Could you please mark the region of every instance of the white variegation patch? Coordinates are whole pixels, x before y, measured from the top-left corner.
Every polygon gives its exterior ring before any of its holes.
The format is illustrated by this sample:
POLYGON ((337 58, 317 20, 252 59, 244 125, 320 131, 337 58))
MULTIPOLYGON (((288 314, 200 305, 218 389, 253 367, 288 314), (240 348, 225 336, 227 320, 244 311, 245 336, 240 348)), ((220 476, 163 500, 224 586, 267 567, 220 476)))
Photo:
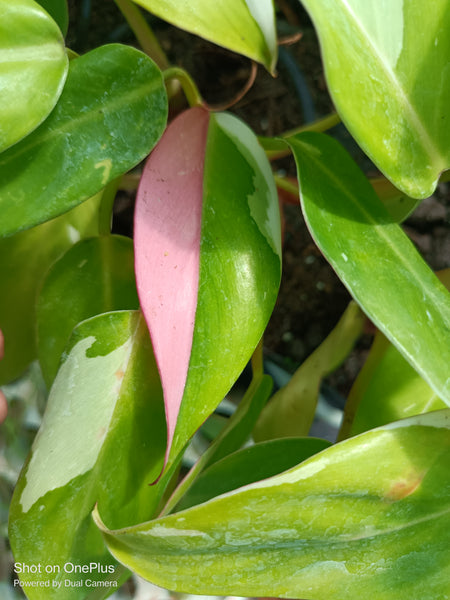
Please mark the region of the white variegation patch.
POLYGON ((33 444, 31 459, 26 472, 26 482, 20 500, 24 512, 28 511, 36 501, 50 491, 63 486, 93 468, 106 437, 120 391, 121 382, 131 353, 132 339, 128 338, 126 342, 105 356, 87 357, 87 353, 96 341, 95 336, 89 336, 77 343, 71 350, 68 357, 61 367, 52 387, 42 425, 33 444))

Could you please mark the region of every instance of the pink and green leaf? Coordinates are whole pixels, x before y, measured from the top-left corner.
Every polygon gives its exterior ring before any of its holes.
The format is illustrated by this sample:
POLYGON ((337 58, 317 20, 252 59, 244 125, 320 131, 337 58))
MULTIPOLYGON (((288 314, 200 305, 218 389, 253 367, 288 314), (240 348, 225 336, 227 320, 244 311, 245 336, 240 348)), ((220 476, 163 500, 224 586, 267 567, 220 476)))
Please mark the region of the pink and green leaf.
POLYGON ((243 369, 262 335, 274 305, 279 285, 281 270, 280 222, 277 195, 269 164, 253 133, 236 118, 226 114, 210 114, 197 106, 180 115, 169 127, 147 163, 138 193, 135 217, 135 246, 137 286, 141 304, 150 332, 164 392, 169 443, 167 459, 170 463, 184 447, 191 436, 224 397, 243 369))

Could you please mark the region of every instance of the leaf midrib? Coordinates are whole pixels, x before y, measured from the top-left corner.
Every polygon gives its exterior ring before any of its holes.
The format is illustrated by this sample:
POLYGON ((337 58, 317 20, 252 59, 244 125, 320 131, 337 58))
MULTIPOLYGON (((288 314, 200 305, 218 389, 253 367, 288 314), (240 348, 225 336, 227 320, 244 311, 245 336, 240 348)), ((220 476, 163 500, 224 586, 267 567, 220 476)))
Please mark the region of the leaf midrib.
MULTIPOLYGON (((303 532, 299 531, 299 538, 284 541, 271 538, 267 542, 253 543, 238 546, 230 545, 225 545, 209 550, 208 547, 165 548, 157 554, 171 556, 216 554, 243 553, 250 553, 268 550, 300 550, 305 548, 335 546, 391 535, 446 516, 450 514, 450 507, 442 511, 425 516, 397 526, 378 530, 366 535, 344 534, 331 537, 306 537, 300 538, 303 532)), ((108 534, 118 538, 121 544, 125 544, 130 550, 136 550, 142 555, 142 540, 152 536, 151 528, 135 532, 124 529, 113 531, 107 530, 108 534), (137 537, 136 542, 128 538, 129 535, 137 537)), ((207 535, 212 535, 212 529, 205 528, 202 532, 207 535)), ((155 520, 154 523, 157 528, 160 520, 155 520)), ((164 540, 165 538, 159 534, 158 539, 164 540)), ((173 540, 175 536, 171 535, 169 539, 173 540)), ((179 537, 184 537, 181 532, 179 537)), ((253 533, 257 533, 256 527, 253 533)))

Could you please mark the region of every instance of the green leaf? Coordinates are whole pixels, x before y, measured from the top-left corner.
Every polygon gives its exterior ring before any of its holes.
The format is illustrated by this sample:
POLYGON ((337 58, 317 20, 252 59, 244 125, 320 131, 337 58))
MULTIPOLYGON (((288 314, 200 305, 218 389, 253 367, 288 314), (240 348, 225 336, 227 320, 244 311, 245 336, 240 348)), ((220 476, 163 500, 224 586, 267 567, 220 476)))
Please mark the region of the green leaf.
POLYGON ((408 195, 417 198, 424 198, 432 194, 442 171, 450 167, 450 116, 448 99, 450 94, 450 70, 448 60, 450 52, 450 22, 448 18, 450 6, 448 0, 435 0, 432 10, 424 10, 423 0, 383 0, 377 3, 364 0, 300 0, 312 17, 320 39, 328 84, 334 103, 343 121, 362 148, 388 178, 408 195))
POLYGON ((365 318, 356 303, 351 302, 336 326, 324 341, 305 361, 297 370, 288 383, 277 392, 263 410, 253 432, 254 441, 260 441, 284 437, 307 435, 313 422, 318 400, 321 380, 327 375, 332 372, 345 360, 362 332, 365 318))
POLYGON ((378 332, 371 352, 350 393, 349 402, 355 403, 358 407, 351 431, 351 436, 382 425, 407 417, 445 408, 445 404, 393 346, 389 344, 382 334, 378 332))
POLYGON ((264 65, 270 72, 274 72, 277 59, 277 44, 274 9, 272 0, 216 0, 212 2, 208 0, 193 0, 181 3, 176 0, 134 0, 139 4, 154 14, 180 28, 195 34, 223 47, 246 56, 264 65))
POLYGON ((62 583, 62 588, 26 587, 29 600, 49 599, 84 600, 99 593, 99 589, 90 589, 89 582, 119 576, 121 569, 108 553, 89 514, 97 501, 117 527, 129 525, 151 517, 155 510, 161 490, 149 484, 161 470, 165 447, 165 429, 162 393, 145 322, 139 312, 124 311, 105 314, 83 322, 76 328, 67 348, 65 358, 52 387, 43 421, 15 491, 10 510, 10 538, 16 563, 58 565, 61 571, 48 575, 42 567, 42 573, 25 573, 20 577, 24 583, 46 581, 62 583), (69 563, 88 566, 88 572, 68 572, 69 563), (81 587, 68 587, 64 580, 82 582, 81 587))
POLYGON ((43 374, 48 386, 52 382, 57 372, 62 354, 74 327, 80 322, 95 315, 115 310, 139 308, 133 269, 134 257, 132 240, 121 236, 105 236, 82 241, 74 246, 52 266, 45 279, 37 303, 37 324, 38 354, 43 374))
POLYGON ((71 61, 67 82, 59 102, 48 119, 33 133, 0 156, 0 211, 2 215, 0 226, 0 237, 43 222, 65 212, 104 188, 107 183, 139 163, 155 145, 165 127, 167 112, 167 99, 160 71, 148 57, 133 48, 119 45, 111 45, 102 47, 71 61))
POLYGON ((177 506, 177 511, 205 502, 215 497, 243 486, 278 474, 294 466, 330 446, 330 442, 315 438, 286 438, 259 443, 234 453, 215 463, 201 474, 190 489, 177 506))
POLYGON ((192 486, 203 470, 240 448, 249 438, 252 430, 263 407, 271 394, 273 383, 271 376, 259 374, 253 377, 252 381, 236 410, 229 419, 226 426, 202 455, 177 487, 164 508, 164 514, 169 513, 192 486))
POLYGON ((94 517, 112 554, 124 564, 145 578, 163 587, 197 594, 352 600, 356 597, 397 600, 446 598, 450 573, 450 481, 448 468, 450 440, 450 413, 448 409, 396 423, 364 434, 331 447, 285 473, 245 487, 193 508, 164 518, 121 530, 110 531, 100 520, 97 512, 94 517))
POLYGON ((68 62, 61 33, 57 25, 39 5, 32 0, 0 0, 0 152, 17 142, 36 128, 51 112, 62 92, 68 69, 68 62))
POLYGON ((394 223, 364 176, 349 156, 337 142, 322 134, 304 133, 289 140, 296 159, 300 182, 302 207, 307 224, 317 244, 355 299, 376 325, 382 331, 445 402, 450 405, 450 295, 420 256, 401 228, 394 223))
POLYGON ((100 197, 96 196, 73 210, 51 221, 5 239, 0 239, 0 326, 5 336, 5 357, 0 363, 0 383, 5 383, 18 377, 30 362, 37 357, 36 340, 36 311, 35 306, 40 285, 50 265, 79 239, 98 234, 98 213, 100 197))
POLYGON ((68 11, 67 0, 36 0, 52 17, 55 20, 64 36, 67 34, 68 24, 69 18, 68 11))

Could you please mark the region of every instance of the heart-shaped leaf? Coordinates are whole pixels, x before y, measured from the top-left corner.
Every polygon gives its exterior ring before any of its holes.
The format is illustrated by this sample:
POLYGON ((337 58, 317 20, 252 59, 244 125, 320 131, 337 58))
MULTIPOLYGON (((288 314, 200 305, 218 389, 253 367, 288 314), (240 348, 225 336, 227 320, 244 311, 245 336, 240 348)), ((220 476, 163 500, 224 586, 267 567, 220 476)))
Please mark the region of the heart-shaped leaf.
POLYGON ((154 14, 180 28, 188 31, 233 51, 244 55, 263 64, 269 71, 274 72, 277 59, 277 44, 274 9, 272 0, 216 0, 212 2, 208 0, 191 0, 182 4, 176 0, 134 0, 139 4, 154 14))
POLYGON ((61 32, 56 24, 42 8, 33 0, 0 0, 0 152, 17 142, 32 131, 47 117, 54 107, 63 89, 68 69, 68 61, 61 32))
POLYGON ((424 10, 423 0, 385 0, 374 2, 363 0, 300 0, 312 17, 320 39, 329 89, 338 112, 354 137, 364 150, 387 177, 408 195, 417 198, 425 198, 433 193, 442 170, 450 168, 450 106, 448 100, 450 93, 450 72, 448 61, 450 50, 450 8, 448 0, 434 0, 432 10, 424 10))
POLYGON ((423 260, 404 232, 391 218, 365 177, 340 144, 328 136, 315 133, 305 133, 289 139, 296 160, 299 176, 301 201, 305 219, 314 239, 343 282, 366 313, 446 403, 450 405, 450 294, 423 260))
POLYGON ((71 61, 67 82, 60 100, 49 118, 34 132, 21 142, 0 155, 0 237, 36 225, 61 214, 103 189, 107 183, 136 165, 147 155, 159 138, 165 126, 167 113, 167 100, 161 73, 154 63, 144 54, 130 47, 118 45, 110 45, 101 47, 71 61))
POLYGON ((95 512, 96 521, 112 554, 125 565, 152 582, 169 589, 198 594, 351 600, 357 597, 397 600, 446 598, 450 573, 450 477, 448 468, 450 441, 450 410, 446 409, 399 422, 358 436, 327 449, 287 472, 226 494, 196 507, 140 525, 115 531, 108 530, 95 512))
POLYGON ((118 578, 123 572, 109 554, 89 514, 97 501, 119 527, 151 518, 156 508, 161 490, 147 484, 160 472, 165 448, 165 429, 162 393, 145 322, 139 312, 123 311, 105 314, 83 322, 76 328, 67 348, 64 360, 52 387, 41 427, 35 439, 32 450, 15 490, 10 510, 10 539, 16 563, 43 565, 40 572, 24 572, 21 577, 30 600, 52 599, 81 600, 97 596, 96 582, 118 578), (49 574, 43 567, 47 565, 60 565, 49 574), (50 581, 50 587, 38 587, 44 581, 50 581), (80 565, 77 570, 69 565, 80 565))
POLYGON ((169 127, 147 162, 138 192, 135 216, 135 244, 137 288, 142 308, 148 324, 164 391, 168 432, 168 458, 169 462, 181 451, 191 436, 224 397, 247 363, 264 330, 274 305, 279 285, 281 265, 280 223, 277 195, 269 164, 253 133, 236 118, 226 114, 210 114, 198 106, 183 113, 169 127))
POLYGON ((0 327, 4 332, 6 343, 6 357, 0 364, 0 383, 5 383, 18 377, 30 362, 37 357, 36 338, 36 302, 40 286, 47 271, 54 261, 76 242, 83 238, 98 234, 98 213, 100 197, 96 196, 67 213, 48 222, 5 239, 0 239, 0 327))
POLYGON ((63 351, 75 326, 80 322, 95 315, 116 310, 135 309, 139 307, 133 270, 134 256, 132 239, 114 235, 94 238, 82 241, 75 245, 54 264, 47 274, 39 296, 36 309, 38 348, 38 354, 44 378, 49 387, 56 375, 63 351))

